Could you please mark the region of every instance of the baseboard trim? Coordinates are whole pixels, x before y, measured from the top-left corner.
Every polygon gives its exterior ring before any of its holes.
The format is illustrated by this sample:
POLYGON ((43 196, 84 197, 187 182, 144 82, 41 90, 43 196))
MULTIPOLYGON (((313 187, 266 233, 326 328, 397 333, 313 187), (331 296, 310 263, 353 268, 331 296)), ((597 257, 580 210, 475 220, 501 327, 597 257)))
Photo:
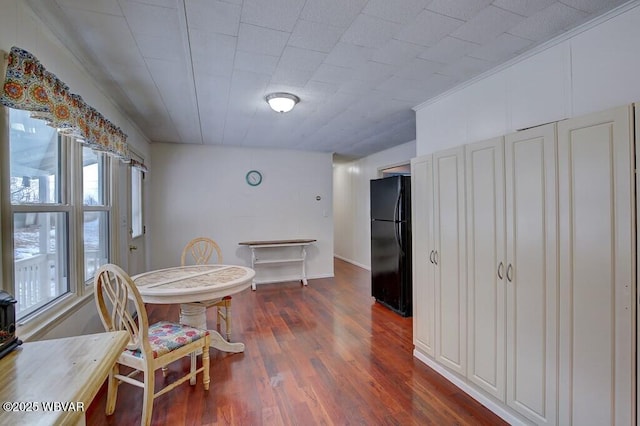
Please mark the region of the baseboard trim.
MULTIPOLYGON (((288 277, 284 276, 286 277, 281 277, 263 280, 256 280, 255 283, 257 285, 263 284, 282 283, 289 282, 302 281, 301 277, 292 276, 288 277)), ((335 274, 319 274, 311 276, 307 276, 308 281, 316 279, 333 278, 335 274)))
POLYGON ((459 377, 452 373, 429 357, 418 350, 414 348, 413 356, 434 370, 446 379, 501 418, 511 425, 519 425, 526 426, 527 423, 515 416, 500 405, 471 386, 459 377))
POLYGON ((334 254, 335 259, 336 258, 352 264, 359 267, 369 271, 372 269, 367 265, 362 264, 347 258, 334 254))

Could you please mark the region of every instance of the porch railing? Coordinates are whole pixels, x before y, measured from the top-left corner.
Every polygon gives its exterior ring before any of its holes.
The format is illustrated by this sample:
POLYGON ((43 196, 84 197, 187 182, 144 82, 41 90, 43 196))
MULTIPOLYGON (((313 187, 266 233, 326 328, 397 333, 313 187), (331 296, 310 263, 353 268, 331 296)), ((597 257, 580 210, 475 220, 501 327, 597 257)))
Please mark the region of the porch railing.
MULTIPOLYGON (((15 261, 15 297, 18 302, 17 311, 21 313, 34 310, 61 295, 64 290, 58 287, 56 283, 56 267, 54 254, 38 254, 33 256, 15 261)), ((99 250, 89 250, 85 252, 85 261, 84 270, 91 277, 105 260, 101 258, 99 250)))
POLYGON ((22 312, 40 304, 45 303, 52 299, 52 290, 55 291, 55 286, 54 273, 55 263, 53 258, 49 259, 49 255, 45 254, 38 254, 15 262, 15 276, 16 292, 15 297, 18 302, 18 312, 22 312))

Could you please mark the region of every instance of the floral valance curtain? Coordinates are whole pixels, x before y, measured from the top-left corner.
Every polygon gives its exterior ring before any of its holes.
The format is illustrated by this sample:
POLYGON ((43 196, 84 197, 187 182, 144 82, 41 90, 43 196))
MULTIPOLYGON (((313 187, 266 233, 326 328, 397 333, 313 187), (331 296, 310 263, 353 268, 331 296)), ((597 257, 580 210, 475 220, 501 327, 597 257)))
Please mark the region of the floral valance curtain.
POLYGON ((45 69, 31 53, 13 46, 8 56, 8 63, 2 93, 0 93, 0 102, 9 108, 31 111, 31 116, 47 120, 51 126, 62 132, 76 137, 96 151, 103 151, 111 154, 126 162, 131 160, 126 140, 128 136, 93 108, 85 103, 81 97, 70 92, 68 87, 53 74, 45 69))

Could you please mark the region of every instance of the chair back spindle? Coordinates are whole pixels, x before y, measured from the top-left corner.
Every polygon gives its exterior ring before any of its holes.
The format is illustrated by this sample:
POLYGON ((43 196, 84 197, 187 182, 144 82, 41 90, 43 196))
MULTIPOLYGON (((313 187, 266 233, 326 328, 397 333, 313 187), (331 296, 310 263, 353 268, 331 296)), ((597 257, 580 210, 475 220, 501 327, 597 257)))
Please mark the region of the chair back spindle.
POLYGON ((107 331, 123 330, 129 332, 130 340, 127 349, 132 350, 142 349, 141 345, 147 340, 149 323, 142 299, 135 285, 124 271, 118 265, 110 265, 110 268, 101 268, 98 272, 95 279, 96 302, 103 325, 107 331), (130 313, 128 308, 130 301, 134 304, 134 314, 130 313), (137 321, 133 318, 135 314, 137 321))
POLYGON ((185 266, 192 261, 197 265, 204 264, 209 264, 214 252, 217 257, 213 263, 222 263, 223 261, 221 249, 215 241, 206 237, 197 237, 190 241, 185 247, 182 252, 181 259, 181 265, 185 266))

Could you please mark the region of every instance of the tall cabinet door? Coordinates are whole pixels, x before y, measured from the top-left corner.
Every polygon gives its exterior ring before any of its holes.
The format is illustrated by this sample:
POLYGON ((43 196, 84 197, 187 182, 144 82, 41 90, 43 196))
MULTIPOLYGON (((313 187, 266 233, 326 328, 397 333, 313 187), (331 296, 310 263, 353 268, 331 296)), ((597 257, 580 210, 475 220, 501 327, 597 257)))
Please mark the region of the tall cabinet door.
POLYGON ((635 224, 634 220, 633 149, 630 107, 624 107, 560 122, 558 126, 560 265, 560 308, 559 423, 565 425, 627 425, 632 423, 634 412, 633 396, 635 363, 634 358, 635 329, 633 320, 635 315, 634 245, 635 224))
POLYGON ((434 342, 435 334, 434 263, 435 251, 433 237, 433 191, 432 158, 431 155, 414 159, 411 161, 412 215, 413 273, 413 332, 414 344, 417 349, 433 357, 435 356, 434 342))
POLYGON ((497 399, 504 400, 505 384, 505 287, 504 278, 506 269, 505 260, 504 183, 504 143, 502 137, 465 146, 466 164, 467 272, 468 357, 467 378, 497 399))
POLYGON ((436 336, 436 360, 453 371, 465 376, 466 370, 466 286, 465 253, 464 147, 433 153, 434 199, 434 233, 435 249, 434 256, 435 270, 436 336))
POLYGON ((557 296, 558 290, 557 277, 556 128, 554 123, 505 136, 506 201, 506 229, 507 253, 504 276, 507 290, 507 353, 507 381, 506 404, 536 424, 543 425, 552 425, 556 423, 557 411, 557 296))

